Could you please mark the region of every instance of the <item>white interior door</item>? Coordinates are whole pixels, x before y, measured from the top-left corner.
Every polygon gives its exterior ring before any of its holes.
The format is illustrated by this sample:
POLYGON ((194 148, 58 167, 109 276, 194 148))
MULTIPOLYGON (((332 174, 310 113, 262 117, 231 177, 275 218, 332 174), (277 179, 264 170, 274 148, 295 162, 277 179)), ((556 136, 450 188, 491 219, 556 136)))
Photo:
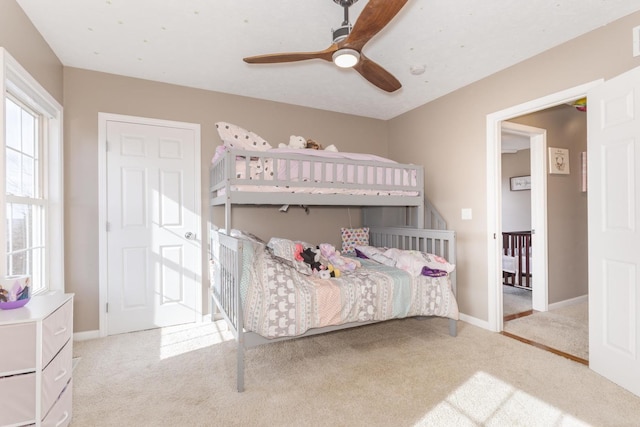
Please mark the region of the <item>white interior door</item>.
POLYGON ((640 285, 639 278, 640 254, 640 127, 640 67, 604 83, 588 92, 588 126, 589 288, 589 352, 590 368, 634 393, 640 396, 640 285))
POLYGON ((107 335, 192 322, 196 320, 199 287, 201 247, 200 240, 196 234, 201 228, 197 193, 199 179, 196 174, 196 132, 192 129, 117 121, 106 121, 107 225, 107 335))

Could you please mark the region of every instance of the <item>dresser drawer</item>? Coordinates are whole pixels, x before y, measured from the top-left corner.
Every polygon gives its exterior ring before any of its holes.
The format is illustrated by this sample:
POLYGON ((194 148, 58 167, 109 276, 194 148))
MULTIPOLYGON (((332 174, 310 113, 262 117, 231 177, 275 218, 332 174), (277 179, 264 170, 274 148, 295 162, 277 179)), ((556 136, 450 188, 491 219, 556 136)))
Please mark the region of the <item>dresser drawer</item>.
POLYGON ((36 408, 35 398, 36 394, 36 373, 29 374, 17 375, 0 378, 0 395, 2 399, 0 414, 0 425, 26 424, 35 420, 36 408))
POLYGON ((69 301, 46 318, 43 322, 42 353, 42 366, 45 367, 71 337, 72 333, 73 310, 72 301, 69 301))
POLYGON ((20 372, 35 370, 36 366, 36 335, 37 327, 36 323, 23 323, 0 326, 0 376, 20 372))
POLYGON ((42 414, 47 414, 54 403, 71 378, 72 366, 72 341, 70 340, 46 368, 43 372, 42 379, 42 414))
POLYGON ((68 384, 62 395, 60 397, 55 403, 50 411, 43 420, 41 426, 44 427, 65 427, 69 425, 71 421, 72 409, 72 379, 68 384))

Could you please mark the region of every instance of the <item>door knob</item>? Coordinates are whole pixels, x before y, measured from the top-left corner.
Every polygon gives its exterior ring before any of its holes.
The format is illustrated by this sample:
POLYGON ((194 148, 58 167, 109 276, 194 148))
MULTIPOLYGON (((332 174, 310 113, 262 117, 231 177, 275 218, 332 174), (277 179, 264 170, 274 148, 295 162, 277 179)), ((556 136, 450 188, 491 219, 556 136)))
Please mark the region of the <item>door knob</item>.
POLYGON ((195 237, 195 235, 191 232, 186 232, 185 234, 185 238, 188 239, 194 239, 195 237))

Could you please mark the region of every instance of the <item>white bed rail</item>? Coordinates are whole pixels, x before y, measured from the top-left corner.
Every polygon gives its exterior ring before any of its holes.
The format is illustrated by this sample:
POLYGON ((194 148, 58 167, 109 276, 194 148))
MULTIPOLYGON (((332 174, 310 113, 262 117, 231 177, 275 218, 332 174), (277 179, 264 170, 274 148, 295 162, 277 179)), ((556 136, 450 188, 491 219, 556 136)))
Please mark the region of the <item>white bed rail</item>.
POLYGON ((387 201, 381 205, 406 206, 419 206, 423 205, 424 175, 423 166, 388 162, 318 157, 301 153, 256 152, 230 149, 212 164, 210 170, 210 205, 223 205, 231 199, 231 203, 250 204, 273 204, 268 202, 275 197, 283 203, 317 205, 380 205, 380 197, 373 195, 360 195, 357 191, 365 190, 369 192, 402 192, 406 194, 387 196, 387 201), (351 194, 308 194, 283 191, 270 192, 275 186, 282 188, 295 187, 305 189, 332 189, 345 190, 351 194), (249 191, 236 191, 241 186, 251 186, 249 191), (251 169, 258 174, 251 174, 251 169))
POLYGON ((242 271, 243 249, 243 241, 212 230, 210 232, 210 242, 212 254, 211 283, 211 295, 213 299, 212 310, 219 308, 221 313, 231 328, 233 333, 237 336, 239 330, 242 330, 242 312, 241 301, 239 296, 240 286, 239 279, 240 281, 242 271))

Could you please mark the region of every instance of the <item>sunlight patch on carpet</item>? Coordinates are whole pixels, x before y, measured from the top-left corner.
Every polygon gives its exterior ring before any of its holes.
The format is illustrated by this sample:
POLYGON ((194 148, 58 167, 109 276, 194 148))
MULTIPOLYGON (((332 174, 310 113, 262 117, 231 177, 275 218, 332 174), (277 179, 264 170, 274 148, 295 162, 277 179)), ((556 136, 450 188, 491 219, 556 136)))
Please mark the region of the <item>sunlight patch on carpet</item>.
POLYGON ((223 321, 215 322, 204 322, 196 324, 183 325, 165 328, 161 328, 160 360, 163 360, 190 352, 199 350, 234 339, 233 335, 228 329, 223 321))
POLYGON ((479 425, 490 426, 515 425, 566 426, 586 427, 590 425, 537 398, 530 395, 484 372, 477 372, 474 376, 448 396, 419 421, 416 426, 446 425, 467 426, 475 426, 479 425))

